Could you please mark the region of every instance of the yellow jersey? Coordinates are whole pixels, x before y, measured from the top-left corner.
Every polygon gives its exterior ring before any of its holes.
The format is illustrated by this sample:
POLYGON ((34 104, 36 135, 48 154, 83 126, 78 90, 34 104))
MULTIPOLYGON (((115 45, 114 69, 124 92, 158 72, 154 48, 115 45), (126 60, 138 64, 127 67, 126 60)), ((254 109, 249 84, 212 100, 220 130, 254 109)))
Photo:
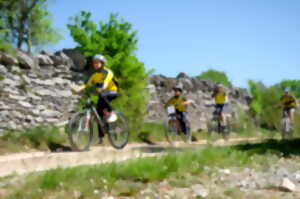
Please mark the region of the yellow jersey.
POLYGON ((226 103, 227 98, 227 94, 224 92, 218 92, 213 95, 215 100, 215 103, 218 104, 222 105, 226 103))
POLYGON ((181 96, 174 96, 168 100, 167 105, 172 105, 176 108, 175 109, 181 112, 186 112, 187 110, 187 105, 182 104, 186 101, 186 98, 181 96))
POLYGON ((107 86, 106 90, 109 91, 118 91, 118 87, 116 82, 115 82, 113 73, 110 69, 104 68, 103 68, 99 70, 94 72, 87 82, 84 86, 87 87, 91 86, 95 86, 98 88, 103 88, 104 84, 107 84, 107 86))
POLYGON ((296 98, 291 95, 283 95, 280 100, 284 107, 287 108, 294 108, 298 105, 297 104, 296 98))

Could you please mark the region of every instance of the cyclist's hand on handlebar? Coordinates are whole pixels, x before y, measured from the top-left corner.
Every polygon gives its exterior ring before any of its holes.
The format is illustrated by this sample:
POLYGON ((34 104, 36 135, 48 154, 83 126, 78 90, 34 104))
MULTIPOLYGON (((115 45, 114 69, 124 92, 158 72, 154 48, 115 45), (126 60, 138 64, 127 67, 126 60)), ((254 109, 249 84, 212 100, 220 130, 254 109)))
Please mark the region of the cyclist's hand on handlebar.
POLYGON ((96 90, 98 94, 99 92, 99 94, 103 92, 104 89, 102 88, 97 88, 96 90))
POLYGON ((77 94, 80 93, 83 89, 84 91, 84 87, 82 86, 72 86, 71 91, 73 94, 77 94))

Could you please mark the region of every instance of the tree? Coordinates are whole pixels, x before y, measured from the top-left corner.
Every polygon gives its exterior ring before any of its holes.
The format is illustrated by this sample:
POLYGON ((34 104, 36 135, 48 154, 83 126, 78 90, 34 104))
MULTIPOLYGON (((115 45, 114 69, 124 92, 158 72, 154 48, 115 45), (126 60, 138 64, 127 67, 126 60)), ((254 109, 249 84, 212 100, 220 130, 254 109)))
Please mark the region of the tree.
POLYGON ((137 42, 136 31, 132 31, 132 25, 124 20, 118 18, 117 14, 112 14, 107 23, 100 22, 97 26, 91 19, 91 13, 82 11, 80 15, 73 18, 72 23, 68 25, 71 35, 78 45, 76 48, 82 52, 87 57, 97 54, 103 54, 108 60, 108 67, 111 68, 119 81, 121 88, 121 96, 117 102, 117 106, 121 108, 124 113, 128 116, 131 129, 136 132, 140 129, 143 122, 143 118, 146 112, 147 100, 147 94, 145 88, 147 84, 147 78, 149 73, 146 70, 143 63, 136 57, 135 52, 137 49, 137 42))
POLYGON ((285 88, 291 88, 291 92, 296 96, 294 97, 300 98, 300 80, 284 80, 279 83, 274 85, 274 87, 278 89, 278 91, 283 92, 285 88))
POLYGON ((251 89, 249 89, 252 96, 252 101, 250 105, 250 109, 253 115, 258 122, 260 126, 269 128, 270 129, 279 129, 280 127, 281 109, 279 108, 280 102, 280 94, 277 89, 273 86, 271 87, 267 87, 261 82, 257 82, 250 80, 248 81, 249 87, 251 89))
POLYGON ((203 79, 212 81, 216 83, 221 83, 225 85, 226 86, 232 86, 232 84, 229 80, 225 72, 218 71, 216 70, 211 69, 207 71, 202 73, 198 76, 199 79, 203 79))
POLYGON ((8 40, 7 41, 6 35, 8 34, 9 30, 4 28, 4 24, 3 20, 0 19, 0 51, 11 51, 12 47, 8 40))
POLYGON ((5 39, 9 41, 15 45, 19 49, 26 45, 29 52, 32 50, 32 46, 47 45, 45 44, 54 43, 60 40, 63 37, 52 26, 52 22, 51 15, 48 11, 47 4, 47 0, 0 0, 0 7, 1 11, 0 16, 0 20, 3 22, 2 27, 9 30, 5 35, 5 39))

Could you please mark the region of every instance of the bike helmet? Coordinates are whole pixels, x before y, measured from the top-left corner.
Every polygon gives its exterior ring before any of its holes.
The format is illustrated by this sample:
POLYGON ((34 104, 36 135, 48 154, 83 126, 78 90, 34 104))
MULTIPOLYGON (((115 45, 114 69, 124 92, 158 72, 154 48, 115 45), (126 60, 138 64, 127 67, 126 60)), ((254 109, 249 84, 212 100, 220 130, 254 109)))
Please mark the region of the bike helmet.
POLYGON ((103 62, 103 64, 106 64, 107 62, 106 58, 102 55, 100 54, 98 54, 94 56, 93 59, 95 59, 99 60, 103 62))
POLYGON ((181 85, 177 85, 173 87, 173 90, 176 91, 177 90, 182 92, 183 91, 183 87, 181 85))
POLYGON ((289 87, 287 87, 283 90, 286 92, 290 92, 291 90, 291 88, 289 87))

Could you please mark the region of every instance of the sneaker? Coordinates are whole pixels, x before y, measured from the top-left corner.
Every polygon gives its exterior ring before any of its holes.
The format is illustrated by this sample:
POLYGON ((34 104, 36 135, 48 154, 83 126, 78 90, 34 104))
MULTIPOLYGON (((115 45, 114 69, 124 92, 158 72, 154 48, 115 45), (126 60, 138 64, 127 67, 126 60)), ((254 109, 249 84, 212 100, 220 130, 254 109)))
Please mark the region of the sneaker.
POLYGON ((117 114, 115 112, 111 112, 109 116, 107 117, 106 121, 109 123, 115 122, 117 119, 117 114))

